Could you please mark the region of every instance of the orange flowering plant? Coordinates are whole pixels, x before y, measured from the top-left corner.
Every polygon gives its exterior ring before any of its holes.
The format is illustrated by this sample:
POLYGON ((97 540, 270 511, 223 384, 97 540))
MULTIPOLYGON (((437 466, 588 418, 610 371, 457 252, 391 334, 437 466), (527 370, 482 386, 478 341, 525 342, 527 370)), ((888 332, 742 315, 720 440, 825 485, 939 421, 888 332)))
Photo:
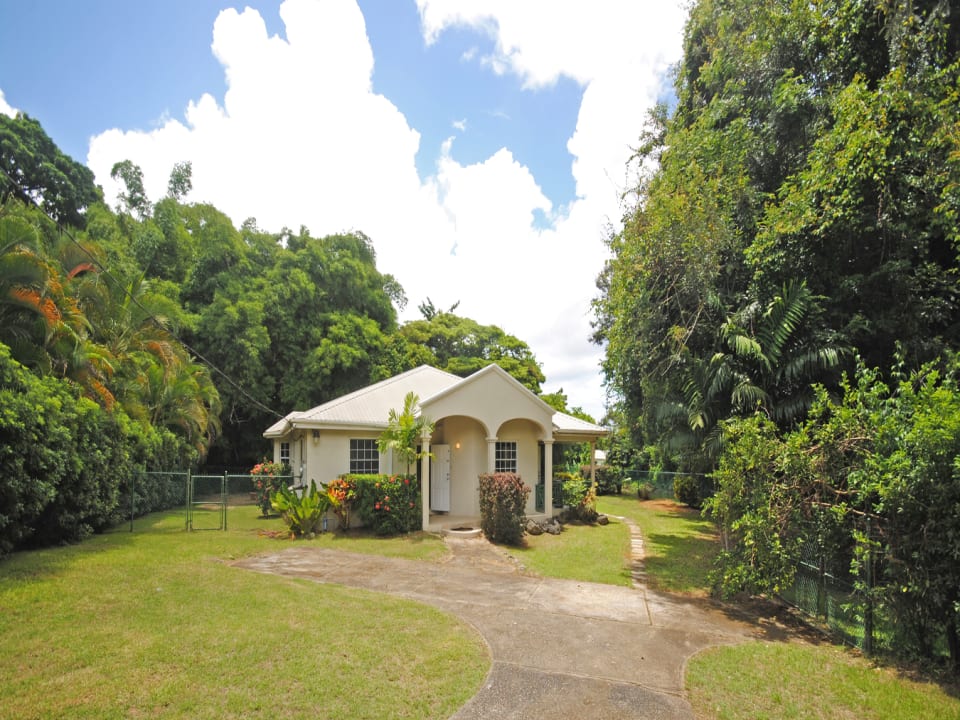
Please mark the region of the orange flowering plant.
POLYGON ((356 492, 356 485, 351 476, 343 476, 329 482, 325 487, 331 502, 331 507, 338 519, 340 530, 346 530, 350 528, 350 519, 356 492))

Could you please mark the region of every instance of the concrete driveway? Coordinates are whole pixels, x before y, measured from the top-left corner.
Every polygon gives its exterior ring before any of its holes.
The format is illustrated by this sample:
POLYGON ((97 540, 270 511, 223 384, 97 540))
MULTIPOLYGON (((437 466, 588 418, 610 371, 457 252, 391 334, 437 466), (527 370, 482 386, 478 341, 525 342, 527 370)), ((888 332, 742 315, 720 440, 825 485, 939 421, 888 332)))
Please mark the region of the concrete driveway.
POLYGON ((303 544, 269 555, 244 559, 234 564, 255 571, 303 578, 381 592, 422 602, 450 612, 473 625, 485 638, 492 652, 492 669, 478 693, 452 717, 460 719, 487 718, 664 718, 689 719, 694 717, 683 691, 684 665, 693 654, 709 646, 739 642, 759 634, 757 626, 734 617, 706 603, 653 593, 642 585, 630 588, 533 576, 484 539, 447 539, 453 552, 446 562, 422 562, 322 549, 303 544))

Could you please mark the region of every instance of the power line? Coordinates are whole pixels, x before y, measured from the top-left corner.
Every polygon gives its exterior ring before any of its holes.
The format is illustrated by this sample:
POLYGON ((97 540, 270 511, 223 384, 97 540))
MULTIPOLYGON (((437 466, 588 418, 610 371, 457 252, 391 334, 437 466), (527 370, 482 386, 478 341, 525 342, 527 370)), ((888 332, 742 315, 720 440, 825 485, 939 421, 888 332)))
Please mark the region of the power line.
POLYGON ((285 416, 261 402, 252 396, 238 383, 213 363, 208 360, 198 351, 178 336, 176 332, 164 326, 158 318, 141 304, 137 298, 121 283, 115 278, 110 273, 94 255, 81 244, 65 226, 53 217, 32 197, 17 182, 4 168, 0 169, 10 182, 24 192, 24 196, 50 221, 96 266, 101 274, 107 278, 129 298, 158 328, 168 333, 202 363, 225 380, 247 400, 257 407, 281 419, 285 416))

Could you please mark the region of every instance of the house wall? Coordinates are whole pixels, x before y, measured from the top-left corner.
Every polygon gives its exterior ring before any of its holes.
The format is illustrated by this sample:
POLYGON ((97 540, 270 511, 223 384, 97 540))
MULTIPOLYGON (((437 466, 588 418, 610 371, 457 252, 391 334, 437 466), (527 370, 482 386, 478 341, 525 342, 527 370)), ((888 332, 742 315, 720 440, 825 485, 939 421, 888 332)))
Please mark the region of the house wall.
MULTIPOLYGON (((305 485, 309 485, 311 480, 315 481, 318 487, 331 481, 341 475, 349 472, 350 446, 350 439, 377 439, 380 434, 367 431, 355 430, 349 431, 321 430, 318 437, 314 439, 310 430, 294 434, 291 438, 283 438, 282 442, 290 442, 291 466, 295 478, 305 485)), ((396 464, 391 456, 380 455, 380 473, 392 473, 396 464)), ((274 441, 274 459, 279 463, 281 438, 274 441)), ((326 514, 331 529, 336 527, 337 519, 332 511, 326 514)), ((351 520, 351 527, 361 527, 362 523, 355 514, 351 520)))
MULTIPOLYGON (((376 440, 380 434, 359 430, 321 430, 318 438, 314 439, 310 430, 305 433, 302 441, 290 441, 290 459, 294 475, 300 474, 299 448, 302 444, 303 482, 307 486, 314 479, 318 485, 325 484, 350 471, 350 439, 364 439, 376 440)), ((391 458, 380 455, 380 472, 392 472, 391 458)), ((280 458, 280 440, 274 441, 274 457, 280 458)))
POLYGON ((495 373, 480 371, 484 376, 469 380, 452 392, 424 403, 423 410, 429 417, 438 418, 447 416, 468 415, 478 420, 485 428, 485 432, 494 435, 513 418, 530 418, 544 428, 543 433, 552 435, 552 422, 553 410, 503 372, 495 373))
MULTIPOLYGON (((448 445, 451 450, 451 515, 479 515, 479 475, 493 470, 488 465, 488 444, 485 429, 477 420, 463 415, 444 418, 438 422, 430 445, 448 445)), ((498 429, 497 438, 502 442, 517 442, 517 471, 524 483, 531 488, 526 507, 527 514, 535 514, 535 498, 534 487, 537 481, 539 466, 539 442, 542 432, 541 428, 530 420, 508 420, 498 429)))
POLYGON ((517 442, 517 471, 525 485, 531 489, 527 500, 526 511, 528 515, 535 514, 535 492, 534 488, 537 483, 539 466, 539 451, 538 442, 541 436, 541 429, 535 424, 527 420, 512 420, 505 423, 498 431, 498 439, 502 442, 517 442))
POLYGON ((288 442, 290 451, 289 464, 292 473, 296 479, 299 479, 300 473, 306 462, 306 458, 308 441, 302 432, 298 431, 287 437, 280 439, 275 439, 273 445, 273 461, 277 463, 281 462, 281 442, 288 442))

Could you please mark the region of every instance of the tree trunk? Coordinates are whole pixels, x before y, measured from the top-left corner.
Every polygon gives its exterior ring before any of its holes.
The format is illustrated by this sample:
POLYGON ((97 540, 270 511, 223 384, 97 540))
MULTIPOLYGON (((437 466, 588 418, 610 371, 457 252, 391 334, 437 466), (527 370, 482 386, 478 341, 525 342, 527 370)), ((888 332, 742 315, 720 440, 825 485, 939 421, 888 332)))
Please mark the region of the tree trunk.
POLYGON ((960 636, 958 636, 957 617, 953 616, 949 621, 946 628, 947 641, 949 650, 951 665, 955 674, 960 674, 960 636))

